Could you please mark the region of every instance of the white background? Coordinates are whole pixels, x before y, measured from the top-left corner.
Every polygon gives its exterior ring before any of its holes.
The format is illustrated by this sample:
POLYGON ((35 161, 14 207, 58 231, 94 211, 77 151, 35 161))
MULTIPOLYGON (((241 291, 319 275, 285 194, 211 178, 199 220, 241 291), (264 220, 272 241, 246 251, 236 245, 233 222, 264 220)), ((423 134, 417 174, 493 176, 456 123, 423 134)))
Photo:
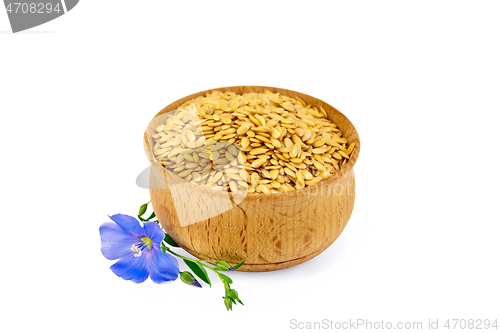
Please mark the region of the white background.
POLYGON ((446 319, 500 319, 499 222, 499 145, 498 126, 500 107, 500 3, 496 1, 413 1, 217 2, 83 0, 67 15, 23 33, 12 34, 5 11, 0 10, 1 207, 1 332, 192 332, 217 327, 220 331, 249 332, 289 331, 291 318, 302 322, 327 320, 418 321, 438 320, 441 327, 446 319), (215 278, 212 288, 195 289, 178 281, 158 286, 149 281, 138 285, 118 278, 108 269, 112 263, 101 255, 98 228, 112 213, 136 214, 139 205, 149 200, 148 191, 135 186, 135 178, 148 164, 142 145, 142 134, 151 118, 166 105, 193 92, 218 87, 244 84, 275 86, 304 92, 330 103, 350 118, 361 136, 361 152, 356 168, 357 194, 353 215, 341 237, 325 253, 306 263, 286 270, 264 273, 231 273, 235 286, 245 304, 227 313, 222 302, 223 286, 215 278))

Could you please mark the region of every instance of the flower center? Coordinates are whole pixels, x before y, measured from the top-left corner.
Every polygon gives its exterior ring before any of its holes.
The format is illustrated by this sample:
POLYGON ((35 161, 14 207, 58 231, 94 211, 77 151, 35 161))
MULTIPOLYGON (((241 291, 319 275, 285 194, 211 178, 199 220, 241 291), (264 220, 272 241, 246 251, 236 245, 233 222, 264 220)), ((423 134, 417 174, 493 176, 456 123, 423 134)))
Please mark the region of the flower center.
POLYGON ((143 237, 142 239, 141 237, 141 242, 137 244, 133 245, 132 245, 131 249, 133 252, 137 252, 133 255, 136 257, 138 257, 142 255, 143 250, 144 250, 147 246, 149 250, 153 244, 152 240, 148 237, 143 237))

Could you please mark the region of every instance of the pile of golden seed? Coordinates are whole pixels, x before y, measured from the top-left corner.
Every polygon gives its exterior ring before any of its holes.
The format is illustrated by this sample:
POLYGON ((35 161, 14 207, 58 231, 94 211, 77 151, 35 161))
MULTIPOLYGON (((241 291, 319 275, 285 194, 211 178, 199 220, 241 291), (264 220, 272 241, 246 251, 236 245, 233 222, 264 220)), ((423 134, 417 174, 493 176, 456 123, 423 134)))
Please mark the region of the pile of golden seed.
POLYGON ((336 125, 329 120, 324 108, 307 105, 301 98, 292 98, 268 91, 264 93, 248 93, 241 95, 230 92, 215 91, 205 96, 201 96, 185 103, 174 112, 167 113, 165 123, 157 127, 153 137, 154 143, 153 151, 157 160, 172 174, 186 181, 192 181, 213 189, 229 189, 233 192, 264 193, 276 193, 298 189, 315 184, 339 171, 347 162, 355 144, 349 145, 336 125))

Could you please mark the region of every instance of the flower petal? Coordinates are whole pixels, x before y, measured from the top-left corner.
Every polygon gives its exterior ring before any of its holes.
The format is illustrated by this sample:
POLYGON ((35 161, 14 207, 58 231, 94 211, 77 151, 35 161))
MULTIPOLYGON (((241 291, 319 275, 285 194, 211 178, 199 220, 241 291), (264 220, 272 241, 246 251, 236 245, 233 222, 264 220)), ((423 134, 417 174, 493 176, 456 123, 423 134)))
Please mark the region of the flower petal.
POLYGON ((164 232, 157 223, 153 222, 144 222, 144 229, 146 233, 147 237, 149 237, 153 242, 154 243, 160 245, 165 236, 164 232))
POLYGON ((176 280, 179 274, 179 265, 177 260, 171 255, 163 252, 154 247, 146 253, 145 252, 147 265, 151 280, 156 283, 161 283, 167 281, 171 281, 176 280))
POLYGON ((114 223, 108 222, 103 223, 99 229, 101 240, 101 252, 107 259, 112 260, 119 259, 133 252, 131 250, 132 245, 136 244, 140 242, 140 240, 132 236, 124 231, 124 230, 114 223))
POLYGON ((117 276, 121 277, 126 280, 130 280, 136 283, 141 283, 147 279, 149 275, 147 267, 146 259, 144 255, 135 257, 132 253, 124 257, 111 266, 110 268, 117 276))
POLYGON ((123 214, 116 214, 109 217, 126 232, 134 236, 139 237, 143 237, 145 236, 145 232, 138 220, 131 216, 123 214))

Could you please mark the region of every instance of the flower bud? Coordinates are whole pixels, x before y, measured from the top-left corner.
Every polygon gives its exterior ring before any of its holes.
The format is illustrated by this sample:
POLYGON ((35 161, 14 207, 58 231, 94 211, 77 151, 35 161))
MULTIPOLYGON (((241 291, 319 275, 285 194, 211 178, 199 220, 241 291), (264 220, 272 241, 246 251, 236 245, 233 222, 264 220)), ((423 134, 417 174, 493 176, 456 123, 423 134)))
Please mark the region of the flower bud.
POLYGON ((141 205, 140 209, 139 210, 138 216, 140 217, 145 214, 145 213, 147 209, 148 203, 141 205))
POLYGON ((229 292, 229 296, 234 299, 236 300, 239 299, 237 291, 233 289, 230 289, 229 292))
POLYGON ((224 297, 224 303, 226 307, 227 310, 231 310, 232 312, 232 305, 233 303, 230 297, 226 297, 225 299, 224 297))
POLYGON ((242 301, 239 298, 237 291, 233 289, 230 289, 228 293, 228 295, 234 302, 236 305, 236 301, 243 305, 244 305, 242 301))
POLYGON ((194 277, 190 272, 185 271, 180 273, 180 277, 183 282, 192 286, 199 287, 201 288, 202 287, 200 284, 194 277))
POLYGON ((219 261, 217 262, 216 263, 216 268, 221 271, 233 271, 234 269, 225 261, 219 261))

